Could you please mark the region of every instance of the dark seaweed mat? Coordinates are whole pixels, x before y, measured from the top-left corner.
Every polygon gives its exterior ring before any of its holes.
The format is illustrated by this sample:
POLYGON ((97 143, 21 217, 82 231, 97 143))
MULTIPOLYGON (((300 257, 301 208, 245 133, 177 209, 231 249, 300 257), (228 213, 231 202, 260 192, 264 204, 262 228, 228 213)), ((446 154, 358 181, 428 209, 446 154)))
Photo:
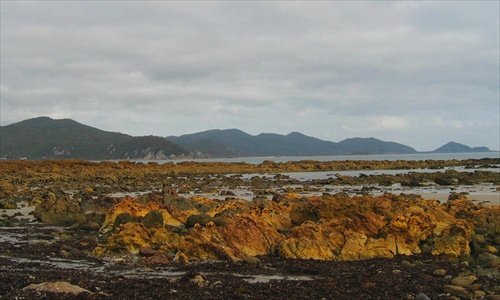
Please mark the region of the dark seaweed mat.
MULTIPOLYGON (((438 268, 445 268, 450 275, 460 272, 458 265, 442 258, 430 257, 399 257, 392 259, 377 259, 349 262, 340 262, 305 260, 288 260, 276 257, 265 257, 258 263, 227 263, 223 262, 199 263, 184 265, 173 263, 155 267, 148 267, 159 270, 166 269, 187 272, 180 278, 174 281, 169 278, 133 278, 102 272, 97 273, 86 270, 48 269, 39 267, 35 264, 16 264, 13 271, 1 271, 0 276, 0 299, 323 299, 411 299, 419 293, 425 293, 432 299, 448 299, 443 295, 443 286, 447 283, 443 277, 434 276, 432 272, 438 268), (35 292, 23 290, 26 285, 48 281, 66 281, 91 291, 94 294, 81 294, 77 296, 35 292), (311 276, 315 279, 310 281, 275 280, 265 283, 248 283, 242 278, 231 274, 241 274, 245 275, 260 274, 268 275, 279 274, 284 276, 299 275, 311 276), (411 266, 402 266, 402 260, 413 261, 417 259, 424 263, 411 266), (204 286, 190 280, 200 273, 205 279, 204 286)), ((121 265, 116 269, 140 268, 145 266, 121 265)), ((6 268, 11 261, 5 259, 0 259, 0 263, 6 268)))

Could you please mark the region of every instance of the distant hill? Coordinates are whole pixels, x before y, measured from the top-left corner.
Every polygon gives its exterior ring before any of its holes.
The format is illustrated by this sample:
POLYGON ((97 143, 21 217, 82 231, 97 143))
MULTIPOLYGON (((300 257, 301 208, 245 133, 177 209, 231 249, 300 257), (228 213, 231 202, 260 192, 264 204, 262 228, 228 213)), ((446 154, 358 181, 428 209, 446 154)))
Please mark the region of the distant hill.
POLYGON ((373 138, 352 138, 341 141, 339 144, 344 154, 407 154, 418 153, 415 149, 405 145, 393 142, 387 142, 383 141, 373 138))
POLYGON ((67 119, 54 120, 48 117, 40 117, 0 127, 0 156, 11 159, 25 157, 29 159, 54 158, 76 158, 97 160, 110 159, 136 159, 140 158, 149 159, 166 159, 172 155, 177 156, 187 155, 189 151, 161 137, 150 136, 134 137, 124 134, 104 131, 67 119))
POLYGON ((484 147, 470 147, 466 145, 454 142, 450 142, 433 151, 431 152, 434 153, 459 153, 478 152, 491 152, 490 148, 484 147))
MULTIPOLYGON (((263 133, 254 136, 237 129, 221 130, 217 129, 191 134, 167 137, 149 136, 135 137, 120 133, 105 131, 85 125, 69 119, 54 120, 48 117, 39 117, 0 127, 0 158, 17 159, 25 157, 29 159, 56 158, 78 158, 92 160, 125 159, 164 159, 180 157, 226 157, 279 156, 308 156, 394 154, 406 154, 419 153, 414 149, 405 145, 393 142, 382 141, 375 138, 350 138, 337 143, 323 140, 295 132, 285 135, 270 133, 263 133)), ((491 152, 487 147, 473 147, 451 142, 429 153, 491 152)))
POLYGON ((201 152, 209 155, 216 154, 226 156, 307 156, 330 155, 369 154, 399 154, 418 153, 415 149, 404 145, 392 142, 386 142, 373 138, 358 138, 348 139, 337 143, 322 140, 295 132, 285 135, 266 133, 253 136, 236 129, 230 129, 226 130, 211 130, 193 134, 183 135, 178 137, 172 136, 166 138, 193 152, 201 152))

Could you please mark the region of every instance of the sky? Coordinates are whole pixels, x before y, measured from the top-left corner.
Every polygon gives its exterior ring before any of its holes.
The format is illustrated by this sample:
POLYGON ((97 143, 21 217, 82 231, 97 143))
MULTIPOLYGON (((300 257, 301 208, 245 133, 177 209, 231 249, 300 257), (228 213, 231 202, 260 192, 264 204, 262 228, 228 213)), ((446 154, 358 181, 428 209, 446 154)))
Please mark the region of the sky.
POLYGON ((1 0, 0 69, 1 73, 0 122, 2 126, 40 116, 48 116, 56 119, 67 118, 99 129, 134 135, 178 136, 207 130, 236 128, 253 135, 264 133, 286 134, 295 131, 325 140, 337 142, 351 137, 370 137, 401 143, 422 151, 433 150, 450 141, 498 150, 500 145, 500 1, 322 1, 316 2, 252 1, 9 1, 1 0))

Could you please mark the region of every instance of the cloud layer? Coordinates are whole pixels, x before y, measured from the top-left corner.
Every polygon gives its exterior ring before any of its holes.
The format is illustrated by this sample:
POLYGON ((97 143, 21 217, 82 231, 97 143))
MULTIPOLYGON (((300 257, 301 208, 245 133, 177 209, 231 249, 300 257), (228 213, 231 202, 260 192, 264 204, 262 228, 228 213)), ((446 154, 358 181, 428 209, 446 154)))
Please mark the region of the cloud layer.
POLYGON ((400 142, 421 150, 432 150, 451 140, 471 145, 500 149, 499 1, 455 2, 391 2, 232 2, 38 1, 1 1, 1 126, 42 115, 58 118, 70 118, 101 129, 137 135, 178 135, 216 128, 237 128, 252 134, 271 132, 284 134, 294 131, 336 142, 353 136, 371 137, 400 142))

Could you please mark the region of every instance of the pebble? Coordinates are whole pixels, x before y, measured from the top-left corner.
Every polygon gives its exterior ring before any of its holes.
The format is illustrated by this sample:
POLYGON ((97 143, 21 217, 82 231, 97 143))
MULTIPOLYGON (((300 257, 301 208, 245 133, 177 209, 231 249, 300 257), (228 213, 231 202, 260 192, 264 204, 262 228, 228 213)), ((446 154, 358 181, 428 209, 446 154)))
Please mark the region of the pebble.
POLYGON ((404 260, 401 262, 401 263, 402 266, 407 267, 411 267, 412 265, 412 263, 408 261, 404 260))
POLYGON ((447 271, 444 269, 436 269, 433 273, 433 274, 438 276, 442 276, 446 275, 447 271))
POLYGON ((467 291, 464 287, 452 285, 445 285, 443 289, 446 292, 459 297, 466 297, 468 296, 468 292, 467 291))
POLYGON ((450 284, 456 286, 464 287, 468 287, 478 280, 478 279, 476 276, 472 275, 468 276, 462 276, 454 278, 450 281, 450 284))
POLYGON ((488 295, 483 298, 486 300, 500 300, 500 295, 488 295))
POLYGON ((479 299, 481 299, 485 297, 486 293, 484 291, 478 290, 474 292, 474 296, 479 299))
POLYGON ((489 253, 494 254, 498 253, 498 249, 493 246, 489 245, 485 247, 485 251, 489 253))

